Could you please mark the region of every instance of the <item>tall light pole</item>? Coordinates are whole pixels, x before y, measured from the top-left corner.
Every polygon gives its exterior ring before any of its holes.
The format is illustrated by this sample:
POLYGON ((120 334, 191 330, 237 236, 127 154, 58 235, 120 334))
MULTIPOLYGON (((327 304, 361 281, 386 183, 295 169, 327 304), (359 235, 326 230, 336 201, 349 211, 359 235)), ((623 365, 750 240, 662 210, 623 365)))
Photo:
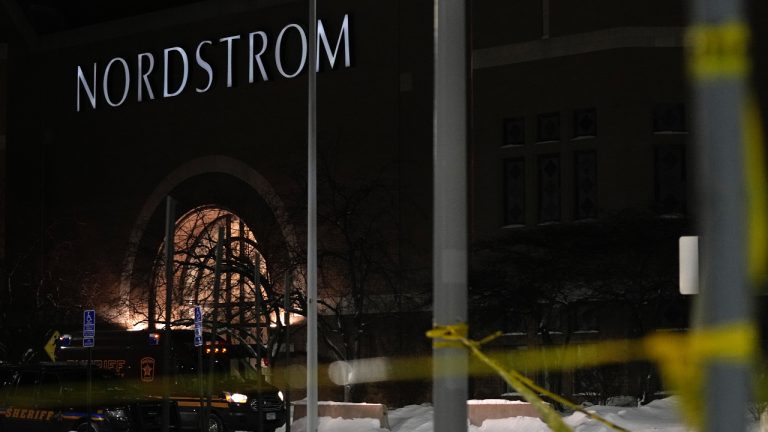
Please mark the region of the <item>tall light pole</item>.
MULTIPOLYGON (((433 264, 434 326, 465 325, 467 318, 467 158, 467 64, 465 0, 434 0, 434 132, 434 203, 433 264)), ((438 343, 433 347, 433 374, 434 430, 442 432, 467 432, 467 380, 468 358, 467 351, 460 347, 448 347, 438 343)))
MULTIPOLYGON (((694 0, 689 33, 690 50, 689 55, 693 83, 700 220, 702 233, 700 238, 701 252, 702 286, 696 307, 696 328, 705 329, 731 324, 751 324, 751 294, 749 288, 748 263, 747 191, 745 182, 744 119, 749 61, 748 53, 749 29, 744 20, 744 5, 742 0, 694 0)), ((704 430, 721 432, 746 430, 744 411, 750 396, 749 365, 714 359, 706 363, 704 387, 705 405, 702 409, 704 417, 704 430)))
POLYGON ((308 226, 307 237, 307 428, 307 432, 316 432, 318 427, 318 388, 317 301, 317 173, 316 164, 317 122, 316 85, 317 55, 317 0, 309 0, 308 75, 308 208, 307 222, 308 226))

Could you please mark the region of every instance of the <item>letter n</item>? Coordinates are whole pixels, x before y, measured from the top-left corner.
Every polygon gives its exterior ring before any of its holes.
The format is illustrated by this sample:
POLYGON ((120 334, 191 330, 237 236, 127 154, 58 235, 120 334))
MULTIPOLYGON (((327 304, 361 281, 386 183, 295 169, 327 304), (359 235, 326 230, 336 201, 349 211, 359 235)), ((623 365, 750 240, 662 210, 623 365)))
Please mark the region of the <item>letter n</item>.
POLYGON ((97 65, 94 61, 93 68, 93 82, 89 85, 81 67, 77 65, 77 76, 76 91, 77 95, 76 102, 76 109, 79 113, 81 105, 80 101, 81 99, 81 88, 84 89, 87 95, 93 109, 96 109, 96 93, 97 65))

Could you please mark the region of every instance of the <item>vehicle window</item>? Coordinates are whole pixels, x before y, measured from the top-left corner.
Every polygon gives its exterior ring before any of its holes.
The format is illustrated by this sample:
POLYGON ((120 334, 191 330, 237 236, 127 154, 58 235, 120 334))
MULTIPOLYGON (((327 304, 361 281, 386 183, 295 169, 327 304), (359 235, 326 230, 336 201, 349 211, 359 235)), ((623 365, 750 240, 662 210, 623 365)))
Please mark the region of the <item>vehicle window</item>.
MULTIPOLYGON (((92 374, 93 385, 92 389, 94 393, 106 393, 110 394, 132 392, 136 391, 135 387, 123 379, 110 372, 94 368, 92 374)), ((87 389, 87 370, 81 370, 64 371, 60 374, 61 386, 61 394, 65 397, 75 397, 79 393, 85 393, 87 389)))

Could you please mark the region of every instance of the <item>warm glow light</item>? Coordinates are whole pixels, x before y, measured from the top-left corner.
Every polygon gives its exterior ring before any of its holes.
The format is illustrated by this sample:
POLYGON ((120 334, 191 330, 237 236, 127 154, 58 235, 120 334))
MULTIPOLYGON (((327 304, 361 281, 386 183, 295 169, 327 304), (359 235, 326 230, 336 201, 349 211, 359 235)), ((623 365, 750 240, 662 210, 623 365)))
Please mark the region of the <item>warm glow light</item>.
POLYGON ((135 324, 127 330, 131 331, 140 331, 145 330, 149 327, 148 326, 146 322, 143 322, 135 324))
MULTIPOLYGON (((303 323, 307 319, 302 315, 293 313, 289 313, 289 321, 290 325, 295 325, 303 323)), ((284 309, 279 309, 279 322, 283 325, 285 325, 285 319, 284 309)), ((275 328, 277 324, 270 324, 270 328, 275 328)), ((271 317, 274 319, 274 312, 271 317)))

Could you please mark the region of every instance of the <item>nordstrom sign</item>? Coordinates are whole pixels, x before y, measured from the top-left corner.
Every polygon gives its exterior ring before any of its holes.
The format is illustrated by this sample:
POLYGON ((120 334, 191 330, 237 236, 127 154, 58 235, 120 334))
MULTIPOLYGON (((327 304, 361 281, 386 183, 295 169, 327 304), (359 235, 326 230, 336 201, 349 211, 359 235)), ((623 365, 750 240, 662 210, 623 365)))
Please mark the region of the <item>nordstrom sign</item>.
MULTIPOLYGON (((297 77, 306 68, 308 53, 307 31, 299 24, 288 24, 272 37, 263 31, 257 31, 242 35, 232 35, 213 40, 202 40, 190 51, 178 45, 163 49, 161 56, 147 51, 140 53, 134 58, 116 57, 101 65, 96 62, 88 66, 78 65, 76 71, 76 112, 89 106, 94 110, 105 103, 111 107, 119 107, 132 97, 138 102, 160 98, 171 98, 186 92, 206 93, 213 87, 215 75, 211 60, 210 51, 216 49, 225 50, 226 59, 222 68, 226 75, 226 87, 233 87, 233 59, 236 51, 247 51, 248 82, 267 81, 277 76, 289 79, 297 77), (189 79, 192 68, 204 78, 198 84, 190 84, 189 79), (299 50, 285 50, 289 40, 298 41, 299 50)), ((351 64, 350 53, 349 16, 344 14, 339 31, 327 31, 321 20, 317 22, 317 68, 319 72, 323 58, 332 70, 339 63, 348 68, 351 64)))

